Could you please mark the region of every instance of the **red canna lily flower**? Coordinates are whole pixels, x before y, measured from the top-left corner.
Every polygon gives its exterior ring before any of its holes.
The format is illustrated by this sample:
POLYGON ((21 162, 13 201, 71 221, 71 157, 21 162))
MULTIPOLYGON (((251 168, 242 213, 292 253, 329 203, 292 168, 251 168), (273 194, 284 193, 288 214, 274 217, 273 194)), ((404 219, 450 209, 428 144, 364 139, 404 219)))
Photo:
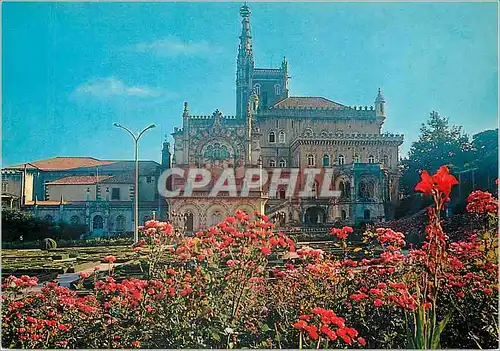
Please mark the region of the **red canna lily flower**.
POLYGON ((424 170, 421 174, 421 181, 416 185, 415 190, 423 192, 423 193, 428 195, 432 194, 434 183, 432 178, 426 170, 424 170))
POLYGON ((458 180, 452 175, 450 173, 448 167, 444 166, 441 166, 433 177, 434 180, 437 185, 437 189, 442 192, 446 195, 446 198, 448 198, 453 186, 458 184, 458 180))
POLYGON ((441 166, 436 173, 432 177, 425 169, 421 174, 421 181, 416 185, 415 190, 423 192, 424 194, 431 195, 435 191, 441 193, 445 195, 445 200, 449 200, 449 196, 451 192, 453 186, 458 184, 457 179, 452 175, 451 175, 447 166, 441 166))

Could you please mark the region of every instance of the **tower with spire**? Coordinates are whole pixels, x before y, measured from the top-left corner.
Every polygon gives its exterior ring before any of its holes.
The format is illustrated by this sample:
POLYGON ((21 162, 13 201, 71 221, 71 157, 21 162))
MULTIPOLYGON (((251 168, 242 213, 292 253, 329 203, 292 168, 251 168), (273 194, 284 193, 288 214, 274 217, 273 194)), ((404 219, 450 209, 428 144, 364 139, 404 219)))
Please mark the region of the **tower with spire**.
POLYGON ((238 49, 236 81, 236 116, 239 118, 245 118, 247 113, 247 107, 252 91, 252 77, 254 66, 254 61, 252 43, 252 39, 250 23, 250 16, 251 12, 249 7, 246 4, 240 7, 240 14, 242 18, 242 26, 240 38, 240 43, 238 49))
POLYGON ((250 21, 250 8, 245 4, 239 8, 242 19, 242 26, 238 51, 237 61, 236 86, 236 117, 244 119, 247 117, 247 105, 252 98, 253 93, 257 94, 260 102, 259 109, 266 109, 270 107, 280 100, 288 97, 288 63, 285 56, 279 68, 255 68, 250 21))

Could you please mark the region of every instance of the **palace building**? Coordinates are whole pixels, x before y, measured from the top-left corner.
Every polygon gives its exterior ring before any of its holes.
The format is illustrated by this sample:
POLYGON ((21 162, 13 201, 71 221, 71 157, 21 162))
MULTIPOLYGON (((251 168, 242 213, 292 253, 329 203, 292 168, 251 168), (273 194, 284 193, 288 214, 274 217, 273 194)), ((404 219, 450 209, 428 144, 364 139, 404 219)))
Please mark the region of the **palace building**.
MULTIPOLYGON (((31 213, 37 217, 52 222, 64 222, 87 226, 87 232, 95 236, 107 236, 134 231, 134 161, 101 160, 91 157, 56 157, 2 168, 2 208, 20 209, 31 213)), ((139 161, 139 225, 143 225, 155 213, 160 214, 166 211, 157 190, 157 181, 163 166, 153 161, 139 161)))
MULTIPOLYGON (((190 113, 188 103, 184 104, 182 128, 175 128, 173 133, 174 145, 170 165, 179 168, 207 167, 214 174, 219 174, 227 167, 235 169, 237 186, 241 181, 246 167, 262 167, 265 172, 277 168, 304 170, 308 168, 333 169, 332 186, 341 193, 340 198, 321 198, 314 196, 303 198, 292 196, 287 197, 283 188, 276 194, 267 194, 268 185, 243 197, 220 196, 216 198, 207 198, 207 189, 197 189, 191 197, 174 197, 166 199, 169 209, 188 215, 187 230, 197 230, 216 224, 220 219, 233 214, 236 209, 242 209, 251 214, 256 210, 272 216, 279 212, 285 217, 283 224, 298 226, 318 226, 336 223, 355 224, 362 222, 379 222, 391 217, 393 207, 398 199, 398 148, 403 142, 403 136, 383 132, 382 127, 386 117, 385 100, 380 88, 372 106, 348 106, 323 97, 293 96, 289 90, 289 71, 286 57, 278 68, 259 68, 254 65, 253 42, 250 23, 250 8, 245 5, 240 8, 242 24, 236 67, 236 113, 233 117, 218 110, 206 116, 195 116, 190 113)), ((182 188, 182 180, 175 180, 173 186, 182 188)), ((164 150, 164 157, 170 157, 170 150, 164 150)), ((304 176, 299 176, 299 181, 305 181, 304 176)))

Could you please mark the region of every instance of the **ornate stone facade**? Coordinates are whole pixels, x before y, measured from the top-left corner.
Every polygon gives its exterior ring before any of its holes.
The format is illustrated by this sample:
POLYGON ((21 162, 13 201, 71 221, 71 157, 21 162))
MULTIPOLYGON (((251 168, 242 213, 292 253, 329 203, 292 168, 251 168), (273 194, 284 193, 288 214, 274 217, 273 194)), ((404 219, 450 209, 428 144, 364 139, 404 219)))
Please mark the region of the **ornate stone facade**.
MULTIPOLYGON (((398 197, 398 147, 403 143, 403 136, 381 132, 385 117, 385 100, 380 89, 373 106, 348 106, 320 97, 289 97, 288 77, 288 64, 285 58, 279 68, 255 68, 250 23, 250 9, 245 5, 240 8, 242 27, 237 58, 236 83, 236 116, 226 116, 217 110, 209 116, 194 116, 190 114, 188 104, 184 105, 182 128, 175 128, 173 133, 174 143, 172 166, 185 168, 194 167, 208 167, 214 172, 230 167, 241 171, 245 167, 262 167, 266 170, 277 168, 318 168, 333 170, 333 189, 341 191, 342 196, 336 199, 286 197, 282 190, 273 198, 267 197, 265 188, 246 197, 208 198, 203 191, 190 198, 181 197, 168 199, 171 210, 189 213, 189 229, 197 230, 214 224, 216 219, 231 215, 237 207, 249 211, 264 211, 270 216, 279 211, 286 214, 285 223, 297 225, 317 225, 338 222, 353 224, 363 221, 381 221, 391 216, 391 209, 398 197)), ((304 177, 300 176, 300 181, 305 182, 304 177)))

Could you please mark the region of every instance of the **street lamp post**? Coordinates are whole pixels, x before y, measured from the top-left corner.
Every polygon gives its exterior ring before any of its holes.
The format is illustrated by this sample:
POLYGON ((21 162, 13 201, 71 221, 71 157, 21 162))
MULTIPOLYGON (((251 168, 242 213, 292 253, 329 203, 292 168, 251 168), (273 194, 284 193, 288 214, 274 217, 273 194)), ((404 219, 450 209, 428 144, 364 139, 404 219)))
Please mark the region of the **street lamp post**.
POLYGON ((144 133, 148 130, 156 127, 156 125, 152 124, 148 126, 138 133, 137 136, 129 129, 118 123, 113 123, 113 126, 120 128, 128 132, 132 137, 134 141, 134 151, 135 171, 134 194, 134 199, 135 203, 134 208, 134 243, 137 243, 139 240, 138 236, 139 208, 138 188, 139 186, 139 173, 138 150, 138 144, 139 140, 144 133))

